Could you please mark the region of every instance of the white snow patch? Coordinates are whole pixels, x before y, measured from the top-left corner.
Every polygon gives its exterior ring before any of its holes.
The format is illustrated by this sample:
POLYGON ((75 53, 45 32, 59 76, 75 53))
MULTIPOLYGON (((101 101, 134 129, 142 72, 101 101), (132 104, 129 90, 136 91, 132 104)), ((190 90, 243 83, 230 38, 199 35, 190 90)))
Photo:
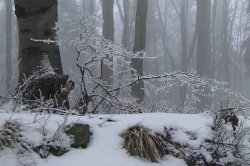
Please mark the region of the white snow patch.
MULTIPOLYGON (((67 122, 68 124, 76 122, 89 124, 93 133, 91 141, 89 145, 86 149, 72 149, 67 153, 60 157, 50 156, 45 160, 38 157, 35 158, 38 166, 53 166, 57 165, 64 166, 74 165, 103 166, 160 166, 158 165, 182 166, 186 165, 184 161, 167 155, 160 163, 154 163, 131 156, 122 147, 122 139, 119 135, 129 127, 138 124, 143 125, 152 130, 158 132, 163 132, 165 127, 175 129, 174 134, 174 139, 194 146, 199 145, 201 141, 211 136, 209 125, 210 126, 212 122, 210 116, 206 114, 186 115, 159 113, 148 113, 146 114, 135 114, 131 115, 127 114, 123 115, 93 115, 80 117, 78 116, 69 116, 67 122), (190 137, 184 132, 189 131, 196 131, 197 136, 197 140, 190 140, 190 137), (116 122, 110 122, 106 121, 108 118, 113 120, 116 122)), ((58 115, 39 115, 35 118, 38 119, 36 123, 33 123, 35 114, 21 113, 16 114, 0 113, 0 124, 3 124, 5 120, 14 119, 24 124, 22 127, 22 135, 30 141, 37 143, 41 142, 42 137, 40 131, 45 121, 47 123, 46 127, 46 131, 48 135, 53 133, 63 121, 65 117, 58 115)), ((10 153, 6 154, 1 152, 0 159, 0 166, 18 166, 16 156, 10 153)))

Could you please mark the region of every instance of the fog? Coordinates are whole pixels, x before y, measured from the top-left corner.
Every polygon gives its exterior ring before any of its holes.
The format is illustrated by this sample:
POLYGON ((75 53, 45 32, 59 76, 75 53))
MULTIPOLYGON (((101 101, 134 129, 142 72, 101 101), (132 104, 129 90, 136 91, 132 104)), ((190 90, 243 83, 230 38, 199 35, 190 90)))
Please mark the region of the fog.
MULTIPOLYGON (((227 88, 236 93, 250 99, 250 54, 248 51, 250 26, 249 28, 249 15, 247 12, 248 0, 212 0, 210 9, 208 13, 211 19, 204 21, 206 9, 198 15, 196 0, 148 0, 146 32, 146 48, 147 58, 143 59, 143 74, 157 75, 175 71, 180 71, 188 73, 196 73, 198 68, 198 74, 204 75, 212 78, 221 83, 225 83, 222 87, 227 88), (206 27, 210 32, 210 48, 207 52, 205 48, 199 51, 197 47, 207 43, 206 36, 201 35, 206 27), (198 19, 206 25, 197 26, 198 19), (206 58, 209 51, 211 62, 206 58), (209 73, 207 76, 203 73, 209 73)), ((102 36, 102 2, 98 0, 58 0, 58 36, 60 51, 64 73, 69 74, 71 79, 77 82, 80 73, 76 66, 76 59, 77 53, 75 47, 71 45, 70 41, 80 37, 83 29, 79 22, 84 17, 95 16, 96 20, 91 22, 90 30, 93 34, 102 36)), ((16 87, 18 80, 18 30, 13 1, 11 11, 7 11, 6 2, 12 0, 0 0, 0 88, 0 95, 5 96, 16 87), (11 62, 6 66, 7 60, 11 55, 11 62), (8 38, 12 39, 10 45, 7 45, 8 38), (8 47, 11 47, 11 53, 8 53, 8 47), (11 81, 7 81, 9 74, 11 81), (7 71, 10 64, 11 70, 7 71), (9 20, 13 24, 7 24, 9 20), (12 25, 8 28, 6 25, 12 25), (11 33, 7 31, 11 29, 11 33)), ((135 32, 136 0, 114 0, 114 41, 129 51, 133 51, 135 32)), ((152 98, 158 101, 170 101, 172 105, 180 106, 185 102, 192 102, 193 96, 189 90, 183 86, 171 87, 168 92, 160 93, 155 88, 159 86, 159 82, 153 82, 153 86, 145 83, 145 90, 147 95, 144 99, 144 103, 149 104, 152 102, 152 98)), ((77 88, 70 97, 74 100, 78 94, 77 88)), ((112 80, 119 85, 119 79, 112 80)), ((115 63, 119 63, 119 59, 113 59, 115 63)))

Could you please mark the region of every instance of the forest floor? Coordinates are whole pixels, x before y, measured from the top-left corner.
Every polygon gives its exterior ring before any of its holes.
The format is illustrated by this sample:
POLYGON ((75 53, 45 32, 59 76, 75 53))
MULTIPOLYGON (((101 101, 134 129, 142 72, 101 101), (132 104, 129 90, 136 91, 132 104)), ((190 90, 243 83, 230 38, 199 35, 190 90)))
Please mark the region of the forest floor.
MULTIPOLYGON (((122 132, 133 125, 142 125, 155 132, 163 133, 166 128, 170 129, 172 138, 176 142, 186 144, 194 149, 199 147, 206 140, 211 138, 213 134, 211 129, 212 121, 212 117, 210 113, 194 114, 180 114, 158 113, 128 114, 106 115, 97 115, 75 116, 71 115, 66 117, 63 115, 26 113, 22 112, 16 113, 7 113, 6 107, 0 111, 0 126, 3 126, 6 120, 13 120, 22 124, 21 131, 23 137, 27 140, 29 140, 35 144, 41 142, 44 136, 44 135, 38 132, 42 130, 46 133, 46 137, 52 136, 59 126, 66 121, 67 124, 78 123, 89 124, 92 134, 90 143, 86 149, 70 149, 70 151, 62 156, 58 157, 51 155, 46 159, 41 159, 39 155, 33 153, 25 157, 20 158, 15 154, 13 149, 7 149, 0 151, 0 166, 18 166, 23 165, 54 166, 75 166, 79 165, 92 166, 157 166, 161 165, 166 166, 185 166, 186 164, 183 160, 167 155, 158 163, 154 163, 135 157, 129 155, 123 147, 123 140, 121 136, 122 132), (32 164, 24 164, 32 160, 32 164)), ((244 120, 246 124, 250 124, 250 120, 244 120)))

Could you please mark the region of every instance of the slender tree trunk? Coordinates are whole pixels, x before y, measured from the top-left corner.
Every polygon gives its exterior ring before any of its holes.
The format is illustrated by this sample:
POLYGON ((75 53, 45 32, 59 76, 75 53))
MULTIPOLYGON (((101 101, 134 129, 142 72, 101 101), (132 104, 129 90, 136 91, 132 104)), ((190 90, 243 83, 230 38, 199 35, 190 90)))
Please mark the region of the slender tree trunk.
POLYGON ((6 44, 6 60, 5 64, 6 70, 6 89, 7 91, 10 90, 12 83, 12 61, 12 28, 13 30, 12 21, 13 15, 12 11, 13 7, 13 1, 11 0, 5 0, 6 10, 6 44))
MULTIPOLYGON (((160 8, 159 1, 157 0, 156 3, 158 12, 159 20, 161 35, 161 39, 163 44, 164 54, 167 58, 168 55, 170 63, 170 64, 173 70, 176 70, 176 67, 173 56, 172 55, 169 50, 168 46, 167 45, 167 38, 166 27, 164 26, 163 19, 160 8)), ((167 64, 165 61, 166 65, 164 66, 167 66, 167 64)), ((166 2, 167 4, 167 1, 166 2)))
POLYGON ((88 3, 89 1, 88 0, 84 0, 83 3, 83 14, 85 17, 89 15, 89 8, 88 10, 89 6, 88 3))
MULTIPOLYGON (((228 38, 228 45, 231 46, 232 42, 233 35, 233 31, 235 22, 236 16, 238 5, 238 1, 235 2, 235 3, 233 15, 231 20, 230 23, 228 38)), ((232 78, 230 79, 232 86, 231 86, 234 90, 236 86, 236 81, 235 83, 234 78, 237 74, 236 75, 237 67, 237 51, 238 53, 237 47, 238 43, 237 42, 237 34, 236 37, 236 48, 235 52, 236 52, 234 56, 235 61, 234 65, 233 69, 234 68, 232 75, 232 78)), ((230 72, 230 71, 228 68, 229 72, 230 72)), ((229 68, 229 66, 227 67, 229 68)))
MULTIPOLYGON (((180 19, 181 31, 181 49, 182 47, 181 56, 181 71, 186 72, 187 72, 187 66, 186 68, 187 62, 187 54, 188 56, 187 47, 187 42, 188 38, 187 33, 187 4, 186 0, 184 0, 181 5, 180 19)), ((180 104, 183 109, 186 99, 187 89, 185 85, 181 87, 180 88, 180 104)))
POLYGON ((129 41, 130 37, 129 24, 130 18, 129 20, 130 16, 129 18, 130 14, 129 15, 130 10, 130 0, 123 0, 124 12, 124 17, 123 21, 124 19, 123 27, 122 42, 122 43, 124 47, 124 48, 129 49, 129 43, 130 39, 129 41))
MULTIPOLYGON (((83 1, 82 2, 82 8, 83 14, 85 17, 94 16, 95 14, 95 6, 96 0, 85 0, 83 1)), ((94 34, 96 33, 95 20, 91 20, 94 21, 90 23, 92 24, 91 26, 87 26, 88 30, 89 28, 90 33, 94 34)), ((70 0, 65 0, 68 1, 70 0)))
MULTIPOLYGON (((5 52, 4 53, 5 50, 4 45, 5 41, 5 37, 3 41, 3 39, 0 40, 0 54, 4 54, 5 52)), ((4 27, 5 25, 5 18, 3 17, 0 17, 0 28, 2 29, 6 28, 4 27)), ((3 16, 5 15, 4 6, 3 4, 2 7, 0 9, 0 14, 3 16)), ((0 36, 5 36, 5 32, 1 30, 0 32, 0 36)))
POLYGON ((158 44, 154 42, 156 42, 157 30, 158 30, 156 26, 155 25, 157 24, 157 20, 155 18, 156 5, 155 0, 148 0, 148 11, 147 20, 147 24, 146 35, 147 33, 146 40, 146 50, 148 55, 151 56, 155 57, 157 58, 149 59, 144 59, 144 62, 143 62, 146 67, 144 68, 144 72, 148 74, 151 74, 156 75, 160 74, 159 71, 161 67, 160 61, 161 62, 155 53, 155 45, 158 44))
POLYGON ((240 55, 242 55, 241 47, 242 41, 242 20, 245 7, 243 2, 240 7, 241 9, 240 15, 239 18, 237 26, 238 24, 238 26, 236 38, 236 44, 237 42, 236 51, 237 55, 235 57, 235 66, 234 81, 235 83, 233 91, 234 89, 234 91, 238 90, 242 87, 240 83, 241 81, 242 80, 238 79, 240 77, 241 73, 239 69, 240 65, 240 55))
POLYGON ((37 70, 37 68, 40 64, 43 57, 42 55, 45 54, 49 56, 49 60, 55 72, 59 74, 63 74, 62 66, 59 49, 59 46, 55 43, 45 44, 47 43, 36 42, 31 39, 47 39, 56 40, 56 32, 54 28, 58 19, 57 8, 58 3, 57 0, 15 0, 15 7, 16 11, 15 12, 17 17, 19 33, 19 61, 20 59, 19 68, 19 83, 26 77, 28 77, 33 74, 33 72, 37 70))
POLYGON ((228 34, 229 36, 228 29, 228 0, 224 0, 223 3, 223 10, 222 15, 223 20, 222 31, 222 50, 223 62, 224 62, 223 66, 223 70, 224 80, 225 81, 228 83, 228 87, 230 87, 230 80, 229 63, 229 43, 228 34))
MULTIPOLYGON (((94 16, 95 14, 95 0, 90 0, 89 9, 89 14, 90 16, 94 16)), ((93 34, 97 33, 96 32, 95 24, 95 20, 93 20, 94 22, 93 21, 93 26, 90 27, 90 32, 93 34)))
MULTIPOLYGON (((148 1, 146 0, 137 0, 137 7, 135 25, 135 33, 134 46, 133 51, 136 52, 145 50, 146 40, 146 29, 147 15, 148 1)), ((137 98, 139 103, 143 102, 144 96, 144 83, 145 82, 141 81, 136 84, 133 85, 131 91, 132 96, 133 96, 137 98)), ((132 60, 132 65, 131 63, 132 68, 134 68, 141 77, 143 74, 143 60, 139 58, 135 58, 133 59, 132 60)))
MULTIPOLYGON (((103 23, 102 31, 103 35, 104 38, 111 41, 114 41, 114 19, 113 12, 114 0, 103 0, 102 3, 103 3, 102 5, 103 23)), ((112 67, 114 66, 108 66, 103 63, 102 68, 102 75, 103 81, 104 81, 108 84, 106 85, 112 86, 113 84, 113 77, 112 79, 113 72, 112 67)), ((113 60, 111 56, 111 58, 107 57, 105 58, 108 59, 111 63, 113 60)))
POLYGON ((103 0, 102 11, 103 9, 103 25, 102 30, 104 38, 110 40, 110 41, 114 41, 114 21, 113 10, 114 0, 103 0))
MULTIPOLYGON (((197 15, 196 19, 197 29, 197 71, 199 75, 209 77, 213 77, 212 61, 211 46, 210 32, 211 20, 211 0, 197 0, 197 15)), ((210 105, 210 100, 206 97, 202 95, 201 94, 200 99, 201 101, 198 106, 199 111, 205 107, 206 105, 210 105)), ((209 89, 207 87, 204 92, 202 92, 206 94, 209 93, 209 89)))
MULTIPOLYGON (((131 4, 130 0, 123 0, 123 11, 120 2, 120 0, 116 0, 116 2, 118 10, 123 27, 121 42, 123 47, 128 50, 131 48, 129 48, 130 36, 130 18, 131 4)), ((123 70, 129 70, 127 66, 122 63, 123 59, 122 61, 123 58, 118 58, 116 62, 117 64, 117 66, 121 66, 121 70, 118 69, 120 73, 117 79, 118 85, 119 87, 122 83, 122 81, 124 78, 128 78, 130 77, 129 75, 122 72, 120 71, 123 70)), ((128 89, 121 91, 117 91, 117 95, 120 94, 130 94, 129 89, 128 89)), ((125 57, 124 60, 129 61, 130 59, 125 57)))
POLYGON ((247 25, 246 30, 248 35, 246 40, 244 42, 244 46, 246 50, 245 49, 244 57, 244 61, 247 68, 246 76, 249 77, 250 77, 250 34, 249 36, 250 30, 249 31, 250 27, 250 0, 248 1, 247 14, 247 25))
POLYGON ((218 2, 217 0, 213 0, 212 15, 211 30, 212 28, 212 39, 211 41, 212 45, 211 43, 212 57, 212 68, 215 68, 216 66, 216 62, 215 64, 216 58, 216 43, 217 45, 216 36, 216 31, 215 33, 216 24, 215 26, 217 15, 217 10, 218 2))

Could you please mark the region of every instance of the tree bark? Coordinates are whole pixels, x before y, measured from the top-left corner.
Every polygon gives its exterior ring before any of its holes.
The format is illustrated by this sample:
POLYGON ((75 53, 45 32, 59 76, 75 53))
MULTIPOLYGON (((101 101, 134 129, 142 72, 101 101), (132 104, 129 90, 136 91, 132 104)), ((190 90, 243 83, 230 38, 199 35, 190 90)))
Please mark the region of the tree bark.
MULTIPOLYGON (((114 41, 114 21, 113 10, 114 0, 103 0, 102 8, 103 20, 103 25, 102 29, 103 37, 108 40, 113 41, 114 41)), ((109 86, 112 86, 113 84, 113 77, 112 79, 113 72, 112 67, 114 66, 109 67, 103 63, 102 64, 102 78, 105 83, 109 86)), ((113 58, 105 57, 111 62, 113 62, 113 58)))
MULTIPOLYGON (((89 9, 89 14, 90 16, 94 16, 95 14, 95 0, 90 0, 89 9)), ((90 32, 93 34, 97 33, 96 32, 95 21, 93 21, 93 26, 90 27, 90 32)))
MULTIPOLYGON (((148 1, 146 0, 137 0, 137 7, 135 25, 135 33, 134 46, 133 51, 136 52, 145 50, 146 38, 146 29, 147 15, 148 1)), ((139 82, 133 85, 131 89, 131 93, 134 97, 138 98, 138 102, 140 103, 143 101, 144 97, 144 83, 143 81, 139 81, 139 82)), ((143 60, 139 58, 134 58, 133 60, 132 58, 132 63, 131 65, 137 72, 139 76, 142 76, 143 74, 143 60)), ((133 70, 132 73, 133 75, 133 70)))
MULTIPOLYGON (((170 52, 167 44, 168 43, 167 41, 167 37, 166 26, 164 26, 163 19, 160 8, 159 0, 156 1, 156 2, 158 13, 159 19, 157 20, 159 20, 161 35, 160 34, 162 42, 164 51, 164 56, 167 57, 168 55, 170 63, 170 64, 173 70, 176 70, 176 67, 173 56, 170 52)), ((165 70, 167 69, 167 65, 165 65, 165 70)), ((165 64, 167 64, 166 62, 165 60, 165 64)), ((167 1, 166 2, 167 4, 167 1)))
POLYGON ((6 10, 6 43, 6 60, 5 64, 6 70, 6 89, 7 91, 10 90, 12 83, 12 61, 11 63, 12 57, 12 26, 13 28, 12 24, 13 12, 12 14, 13 5, 13 1, 11 0, 5 0, 6 10))
POLYGON ((36 42, 31 39, 47 39, 56 40, 56 31, 54 28, 58 19, 57 8, 58 3, 57 0, 35 0, 37 1, 31 0, 15 0, 15 7, 16 11, 15 12, 17 17, 19 33, 19 61, 20 59, 19 68, 19 82, 22 82, 24 78, 31 76, 36 69, 40 64, 41 61, 44 54, 49 56, 50 63, 56 73, 61 74, 63 73, 61 60, 60 56, 59 47, 56 43, 52 43, 48 44, 41 42, 36 42))
MULTIPOLYGON (((187 46, 188 48, 187 43, 188 38, 187 31, 187 2, 184 0, 181 5, 180 19, 181 31, 181 46, 182 50, 181 51, 181 71, 183 72, 187 72, 187 67, 186 67, 188 64, 187 59, 188 57, 187 46)), ((186 99, 187 89, 186 85, 184 85, 179 88, 180 93, 180 105, 183 109, 186 99)))
MULTIPOLYGON (((247 68, 246 76, 249 77, 250 77, 250 39, 249 30, 250 32, 249 28, 250 30, 249 23, 247 27, 246 30, 248 35, 246 40, 243 43, 243 47, 245 47, 244 60, 245 64, 247 68)), ((248 1, 247 14, 247 21, 249 22, 250 20, 250 0, 248 1)))
MULTIPOLYGON (((197 71, 199 75, 209 77, 213 77, 212 61, 211 46, 210 32, 211 20, 211 0, 197 0, 197 15, 196 19, 197 31, 197 71)), ((201 102, 199 103, 198 108, 201 111, 200 109, 202 109, 206 106, 210 105, 210 101, 208 97, 201 95, 200 98, 201 102)), ((206 89, 202 92, 206 94, 209 93, 209 88, 204 88, 206 89)))
POLYGON ((223 72, 224 82, 225 80, 228 84, 227 86, 229 89, 230 85, 230 79, 229 62, 229 40, 228 23, 228 2, 229 4, 228 0, 224 0, 223 3, 223 9, 222 16, 223 20, 222 31, 222 50, 223 64, 223 72))
POLYGON ((129 15, 130 9, 130 5, 131 5, 129 0, 123 0, 124 12, 124 19, 123 30, 122 39, 122 43, 124 47, 124 48, 129 49, 130 34, 129 36, 130 33, 129 24, 130 18, 129 20, 130 13, 129 15))

